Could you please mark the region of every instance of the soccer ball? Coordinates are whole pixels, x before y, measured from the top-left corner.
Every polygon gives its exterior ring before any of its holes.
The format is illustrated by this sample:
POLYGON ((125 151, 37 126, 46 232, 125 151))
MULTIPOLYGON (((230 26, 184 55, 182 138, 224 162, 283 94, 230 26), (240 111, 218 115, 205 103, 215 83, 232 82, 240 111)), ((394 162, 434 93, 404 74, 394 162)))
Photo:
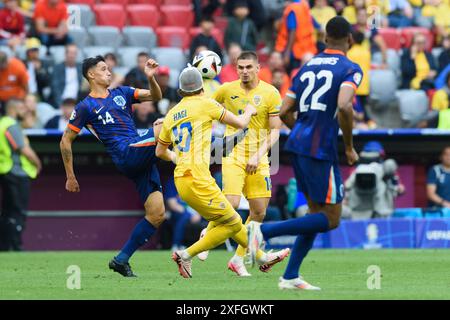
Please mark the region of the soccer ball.
POLYGON ((200 72, 203 78, 213 79, 220 74, 222 66, 222 62, 219 56, 213 51, 206 50, 201 52, 195 57, 194 57, 192 65, 197 68, 200 72))

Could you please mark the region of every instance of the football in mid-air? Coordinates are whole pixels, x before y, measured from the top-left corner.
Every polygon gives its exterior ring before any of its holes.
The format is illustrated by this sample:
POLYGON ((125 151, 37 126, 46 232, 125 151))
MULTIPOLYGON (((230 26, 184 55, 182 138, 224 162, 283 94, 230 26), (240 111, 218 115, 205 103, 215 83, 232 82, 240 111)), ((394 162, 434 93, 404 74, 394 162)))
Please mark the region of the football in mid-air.
POLYGON ((198 69, 202 75, 203 78, 213 79, 220 74, 222 66, 222 62, 219 56, 213 51, 205 50, 206 51, 201 51, 198 55, 194 57, 192 65, 198 69))

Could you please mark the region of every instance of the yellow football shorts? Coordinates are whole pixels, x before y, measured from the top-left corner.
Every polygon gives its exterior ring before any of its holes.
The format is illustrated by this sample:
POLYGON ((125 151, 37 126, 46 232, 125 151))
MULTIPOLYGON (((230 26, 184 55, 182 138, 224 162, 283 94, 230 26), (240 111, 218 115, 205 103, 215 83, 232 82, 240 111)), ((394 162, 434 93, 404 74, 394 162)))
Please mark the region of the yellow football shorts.
POLYGON ((213 221, 217 223, 232 224, 242 220, 237 212, 236 212, 218 186, 213 178, 204 180, 195 179, 189 175, 190 176, 175 177, 175 185, 182 200, 195 210, 208 221, 213 221))
POLYGON ((246 172, 246 164, 232 163, 222 163, 222 179, 223 193, 226 195, 244 195, 247 199, 264 198, 270 198, 272 186, 271 187, 270 168, 268 164, 261 164, 253 175, 246 172))

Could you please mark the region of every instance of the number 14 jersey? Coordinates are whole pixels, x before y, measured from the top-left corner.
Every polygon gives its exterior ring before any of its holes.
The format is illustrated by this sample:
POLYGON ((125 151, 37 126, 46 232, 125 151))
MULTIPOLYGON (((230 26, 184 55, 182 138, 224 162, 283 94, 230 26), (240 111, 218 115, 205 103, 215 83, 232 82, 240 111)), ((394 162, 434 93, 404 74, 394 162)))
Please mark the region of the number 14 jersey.
POLYGON ((339 91, 342 86, 351 86, 356 90, 361 82, 363 74, 361 68, 347 58, 342 51, 328 49, 316 56, 303 66, 293 79, 292 85, 287 95, 295 100, 298 113, 298 117, 295 125, 291 132, 286 145, 286 150, 309 157, 331 161, 337 161, 337 142, 339 127, 337 116, 339 91))

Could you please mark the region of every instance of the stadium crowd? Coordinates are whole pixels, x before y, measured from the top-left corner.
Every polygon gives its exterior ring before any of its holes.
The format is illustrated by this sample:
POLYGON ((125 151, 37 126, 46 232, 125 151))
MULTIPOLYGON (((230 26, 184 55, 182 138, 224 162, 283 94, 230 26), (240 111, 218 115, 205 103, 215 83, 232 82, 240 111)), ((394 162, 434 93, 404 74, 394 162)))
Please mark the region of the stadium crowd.
MULTIPOLYGON (((258 53, 262 67, 259 75, 261 79, 275 86, 284 97, 290 85, 290 80, 300 66, 325 48, 324 37, 324 25, 335 15, 343 15, 353 26, 354 44, 348 54, 351 60, 359 64, 365 75, 357 93, 354 119, 355 127, 361 129, 409 127, 450 129, 450 0, 341 0, 337 1, 317 0, 311 1, 253 0, 49 0, 3 0, 0 4, 0 107, 3 115, 11 104, 23 106, 18 117, 22 128, 64 129, 77 102, 88 94, 88 87, 80 72, 83 58, 100 54, 104 56, 113 73, 112 88, 122 85, 147 88, 148 84, 144 71, 145 63, 151 56, 161 64, 156 78, 164 95, 160 101, 143 103, 134 113, 136 127, 142 129, 148 128, 180 100, 176 91, 179 72, 199 52, 206 49, 214 51, 222 58, 223 68, 217 79, 205 81, 205 92, 210 95, 222 83, 237 80, 236 61, 242 50, 252 50, 258 53)), ((198 222, 196 216, 187 212, 177 199, 175 194, 171 192, 169 209, 182 215, 173 221, 176 229, 190 220, 198 222)), ((278 215, 284 217, 286 208, 281 205, 278 215)))

